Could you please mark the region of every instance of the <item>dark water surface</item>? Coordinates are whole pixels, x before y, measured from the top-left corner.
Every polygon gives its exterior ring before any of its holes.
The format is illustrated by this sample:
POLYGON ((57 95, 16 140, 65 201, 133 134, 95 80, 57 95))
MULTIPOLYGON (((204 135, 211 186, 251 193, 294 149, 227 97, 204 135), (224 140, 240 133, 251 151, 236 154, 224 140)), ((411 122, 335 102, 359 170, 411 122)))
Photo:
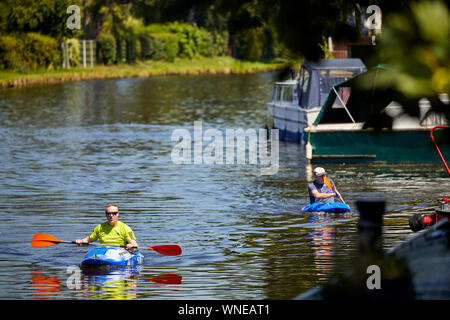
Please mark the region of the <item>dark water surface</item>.
MULTIPOLYGON (((301 145, 280 143, 280 169, 276 175, 261 175, 255 165, 239 165, 173 164, 171 153, 176 143, 170 139, 175 129, 193 130, 194 121, 201 120, 204 128, 233 129, 264 128, 267 112, 264 104, 271 96, 274 73, 252 75, 185 76, 80 82, 0 91, 0 299, 290 299, 314 286, 322 284, 335 273, 345 272, 354 256, 358 211, 343 215, 300 214, 300 209, 308 203, 307 191, 308 175, 301 145), (78 266, 88 248, 65 244, 42 248, 32 248, 29 243, 35 233, 47 233, 63 240, 72 240, 87 236, 96 225, 104 220, 104 206, 110 202, 118 203, 121 214, 120 219, 132 227, 145 254, 144 264, 141 268, 113 270, 110 274, 83 273, 78 287, 71 287, 69 266, 78 266), (168 257, 143 249, 151 244, 180 244, 184 254, 174 257, 168 257)), ((411 235, 407 220, 412 212, 431 212, 450 185, 440 163, 413 165, 325 165, 350 207, 361 197, 382 197, 388 199, 388 209, 384 217, 384 247, 389 248, 411 235)))

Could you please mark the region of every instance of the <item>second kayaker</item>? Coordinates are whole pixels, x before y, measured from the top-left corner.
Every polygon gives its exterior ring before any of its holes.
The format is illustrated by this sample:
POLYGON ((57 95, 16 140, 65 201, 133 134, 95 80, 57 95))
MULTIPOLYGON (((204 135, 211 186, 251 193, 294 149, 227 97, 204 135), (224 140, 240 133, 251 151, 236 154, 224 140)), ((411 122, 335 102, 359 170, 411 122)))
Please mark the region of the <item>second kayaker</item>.
POLYGON ((109 245, 126 246, 126 250, 137 251, 138 249, 138 245, 133 231, 129 226, 119 220, 119 210, 117 204, 107 204, 105 213, 107 221, 96 226, 90 235, 82 239, 77 239, 76 242, 78 245, 87 244, 98 240, 103 244, 109 245))
MULTIPOLYGON (((316 167, 313 171, 315 178, 315 180, 308 184, 308 191, 310 199, 310 204, 317 202, 329 203, 340 202, 339 198, 336 192, 327 185, 324 180, 326 176, 326 172, 324 168, 320 167, 316 167)), ((335 190, 334 182, 330 179, 328 179, 329 182, 335 190)))

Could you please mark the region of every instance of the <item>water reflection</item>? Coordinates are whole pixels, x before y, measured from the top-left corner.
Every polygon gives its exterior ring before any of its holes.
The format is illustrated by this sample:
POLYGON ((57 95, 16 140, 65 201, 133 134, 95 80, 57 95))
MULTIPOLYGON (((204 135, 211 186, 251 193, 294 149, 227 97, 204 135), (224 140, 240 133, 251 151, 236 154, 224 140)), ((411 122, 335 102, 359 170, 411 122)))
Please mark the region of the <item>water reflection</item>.
POLYGON ((330 276, 335 269, 338 262, 335 259, 336 252, 338 252, 338 246, 342 246, 342 243, 338 243, 338 234, 341 230, 335 226, 339 223, 339 219, 351 218, 353 214, 349 213, 334 214, 330 213, 315 213, 310 215, 311 228, 314 230, 309 233, 312 240, 312 245, 314 252, 314 263, 319 277, 318 281, 324 281, 328 280, 330 276))
POLYGON ((82 291, 91 298, 98 299, 105 299, 124 300, 135 299, 137 296, 137 286, 139 279, 142 266, 133 266, 135 267, 115 268, 83 268, 82 275, 82 291))
POLYGON ((32 271, 31 274, 31 285, 33 293, 32 295, 34 299, 51 299, 57 297, 61 289, 61 281, 59 277, 52 275, 47 275, 41 272, 32 271))

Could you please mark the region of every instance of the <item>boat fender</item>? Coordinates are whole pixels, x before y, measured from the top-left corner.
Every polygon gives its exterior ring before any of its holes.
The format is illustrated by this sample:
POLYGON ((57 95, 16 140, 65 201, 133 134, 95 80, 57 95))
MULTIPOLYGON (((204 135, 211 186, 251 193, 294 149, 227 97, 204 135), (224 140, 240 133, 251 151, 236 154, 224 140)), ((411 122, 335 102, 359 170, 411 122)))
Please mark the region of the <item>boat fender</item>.
POLYGON ((312 146, 309 141, 308 142, 305 147, 306 156, 307 160, 311 160, 312 158, 312 146))

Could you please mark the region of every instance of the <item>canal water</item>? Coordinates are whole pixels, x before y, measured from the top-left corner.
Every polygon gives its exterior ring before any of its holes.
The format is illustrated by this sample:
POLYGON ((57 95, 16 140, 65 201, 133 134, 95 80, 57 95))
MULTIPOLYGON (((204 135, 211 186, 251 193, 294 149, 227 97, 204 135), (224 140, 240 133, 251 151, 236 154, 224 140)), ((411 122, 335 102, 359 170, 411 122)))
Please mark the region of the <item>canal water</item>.
POLYGON ((177 141, 172 140, 172 133, 179 128, 194 133, 194 121, 202 121, 203 129, 212 128, 224 133, 229 129, 261 129, 267 122, 266 100, 270 99, 275 72, 249 75, 179 76, 78 82, 0 91, 0 299, 291 299, 311 288, 325 283, 334 275, 346 272, 355 256, 358 214, 355 203, 359 198, 383 198, 387 200, 387 210, 384 216, 383 246, 386 250, 412 235, 407 220, 413 212, 432 212, 450 185, 441 164, 385 165, 324 165, 346 201, 354 210, 346 215, 301 214, 300 209, 308 203, 307 187, 310 177, 301 145, 280 142, 278 172, 273 175, 261 175, 259 165, 231 163, 218 164, 174 163, 172 154, 177 141), (79 272, 77 268, 88 248, 65 244, 33 249, 29 244, 35 233, 48 233, 62 240, 73 240, 87 236, 97 224, 105 221, 104 206, 112 202, 119 205, 120 219, 132 227, 145 257, 143 266, 132 269, 116 269, 110 272, 79 272), (181 256, 167 257, 145 248, 157 244, 179 244, 184 251, 181 256))

